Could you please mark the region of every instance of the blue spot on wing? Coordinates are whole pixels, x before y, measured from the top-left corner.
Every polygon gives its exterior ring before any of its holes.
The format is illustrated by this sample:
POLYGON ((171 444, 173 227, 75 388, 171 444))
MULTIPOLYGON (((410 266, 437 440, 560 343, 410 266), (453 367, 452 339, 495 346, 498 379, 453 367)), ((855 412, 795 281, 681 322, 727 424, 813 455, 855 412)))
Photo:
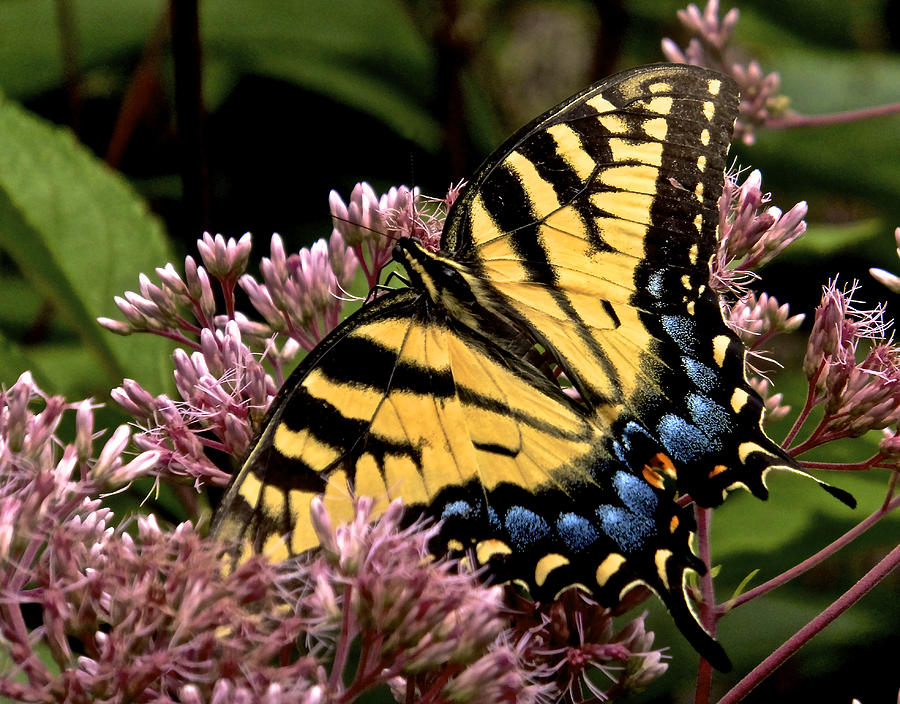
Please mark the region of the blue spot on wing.
POLYGON ((587 548, 599 539, 600 535, 590 521, 585 517, 575 513, 568 512, 560 515, 557 521, 557 531, 568 549, 574 553, 578 553, 587 548))
POLYGON ((665 294, 665 276, 663 271, 654 271, 648 278, 648 283, 647 287, 650 294, 656 298, 663 298, 665 294))
POLYGON ((691 380, 701 391, 708 392, 716 387, 718 380, 718 376, 715 370, 693 358, 685 356, 682 359, 682 364, 688 376, 691 380))
POLYGON ((695 425, 703 429, 707 435, 723 436, 729 433, 733 426, 729 412, 723 407, 705 396, 697 394, 688 394, 687 399, 687 406, 695 425))
POLYGON ((540 516, 534 512, 521 506, 514 506, 506 511, 505 522, 506 530, 517 549, 525 549, 532 544, 546 537, 550 529, 548 523, 540 516))
POLYGON ((625 472, 618 471, 613 478, 613 485, 618 495, 627 508, 633 511, 641 511, 648 514, 653 512, 656 507, 658 499, 652 488, 643 480, 625 472))
POLYGON ((472 507, 468 502, 460 500, 447 503, 442 512, 441 519, 456 518, 469 518, 472 514, 472 507))
POLYGON ((690 462, 698 459, 708 452, 721 449, 721 440, 717 437, 711 437, 697 426, 674 414, 666 414, 661 418, 657 428, 659 439, 671 457, 678 462, 690 462))
POLYGON ((604 504, 596 509, 595 513, 599 521, 601 528, 608 537, 615 542, 621 552, 628 554, 636 552, 644 547, 648 538, 654 534, 655 528, 652 516, 633 513, 625 508, 604 504))
POLYGON ((661 320, 663 328, 683 351, 688 352, 693 349, 696 338, 696 331, 694 321, 686 316, 682 316, 662 315, 661 320))
POLYGON ((612 485, 623 505, 602 504, 594 510, 601 529, 617 546, 623 553, 633 553, 644 548, 651 537, 657 533, 654 519, 658 498, 652 488, 643 480, 624 471, 617 471, 613 477, 612 485))

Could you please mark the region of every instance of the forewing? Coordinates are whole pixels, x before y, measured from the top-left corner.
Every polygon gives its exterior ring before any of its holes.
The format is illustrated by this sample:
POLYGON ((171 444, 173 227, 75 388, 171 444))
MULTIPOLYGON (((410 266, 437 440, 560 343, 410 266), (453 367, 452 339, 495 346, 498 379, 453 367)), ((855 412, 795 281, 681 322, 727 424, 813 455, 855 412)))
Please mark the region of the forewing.
POLYGON ((543 116, 511 138, 478 173, 448 218, 443 246, 477 269, 497 294, 499 310, 511 309, 534 338, 549 350, 598 420, 622 435, 627 424, 641 428, 668 454, 680 488, 704 506, 719 504, 727 490, 741 486, 764 498, 763 474, 773 465, 791 463, 760 429, 762 402, 744 378, 744 347, 723 321, 717 296, 708 288, 709 262, 714 250, 726 155, 738 104, 737 85, 720 74, 690 66, 658 65, 628 71, 591 88, 543 116))

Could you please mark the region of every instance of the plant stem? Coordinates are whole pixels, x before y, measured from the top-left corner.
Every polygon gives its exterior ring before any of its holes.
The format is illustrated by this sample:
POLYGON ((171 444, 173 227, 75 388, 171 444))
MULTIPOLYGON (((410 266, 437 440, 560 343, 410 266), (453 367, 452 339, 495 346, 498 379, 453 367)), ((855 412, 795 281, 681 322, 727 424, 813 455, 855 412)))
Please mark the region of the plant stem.
POLYGON ((825 360, 823 359, 814 375, 809 381, 807 396, 804 407, 799 414, 792 427, 782 443, 782 447, 788 448, 794 440, 807 419, 812 409, 816 404, 816 396, 815 389, 818 378, 820 377, 825 367, 825 360))
POLYGON ((813 637, 826 627, 867 593, 894 569, 900 564, 900 545, 898 545, 850 589, 846 592, 775 651, 736 685, 720 700, 718 704, 732 704, 741 700, 763 680, 771 674, 813 637))
MULTIPOLYGON (((707 570, 700 578, 701 599, 699 605, 699 612, 701 623, 711 635, 715 635, 719 614, 715 602, 715 597, 710 565, 711 552, 710 543, 710 532, 711 510, 695 506, 695 513, 697 525, 698 556, 706 566, 707 570)), ((698 667, 697 684, 695 692, 695 704, 706 704, 710 699, 712 679, 712 669, 710 665, 705 659, 701 658, 698 667)))
POLYGON ((806 469, 818 469, 842 471, 867 471, 876 466, 883 456, 879 453, 864 461, 853 463, 826 462, 808 461, 800 461, 799 464, 806 469))
POLYGON ((900 103, 884 105, 823 115, 808 115, 796 114, 780 117, 768 118, 765 123, 766 128, 781 129, 801 127, 813 127, 847 123, 877 117, 900 113, 900 103))
POLYGON ((883 505, 869 516, 826 547, 789 570, 755 588, 744 593, 722 607, 728 610, 741 605, 788 582, 809 570, 840 550, 865 532, 873 525, 900 505, 900 497, 896 497, 891 501, 883 505))
POLYGON ((340 692, 343 688, 343 676, 351 646, 356 634, 353 626, 351 612, 352 612, 351 603, 352 588, 349 584, 344 587, 342 598, 343 618, 341 630, 336 646, 334 659, 330 675, 329 682, 332 692, 340 692))

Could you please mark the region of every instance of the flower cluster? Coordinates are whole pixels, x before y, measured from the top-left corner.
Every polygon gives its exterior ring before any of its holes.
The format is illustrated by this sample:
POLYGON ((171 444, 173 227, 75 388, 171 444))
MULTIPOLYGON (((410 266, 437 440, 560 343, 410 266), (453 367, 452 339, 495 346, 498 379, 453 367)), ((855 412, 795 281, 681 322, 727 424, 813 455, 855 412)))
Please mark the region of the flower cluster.
POLYGON ((728 323, 737 332, 745 346, 750 350, 758 348, 776 334, 797 331, 805 318, 804 314, 790 315, 790 304, 779 304, 776 298, 764 292, 758 295, 751 291, 744 295, 728 312, 728 323))
POLYGON ((741 287, 752 271, 761 267, 806 232, 805 218, 808 208, 805 202, 796 203, 786 214, 776 206, 767 206, 770 196, 761 191, 761 173, 754 169, 742 183, 738 183, 738 173, 727 173, 722 195, 719 204, 719 246, 712 265, 710 284, 718 292, 741 287))
POLYGON ((111 397, 134 418, 141 430, 133 440, 140 449, 156 451, 160 458, 156 471, 170 475, 191 477, 199 481, 223 484, 231 477, 208 458, 210 449, 239 459, 246 453, 252 436, 253 421, 260 418, 277 391, 275 382, 242 339, 239 324, 229 320, 224 330, 201 329, 199 350, 189 354, 181 348, 174 350, 175 384, 181 400, 175 401, 164 394, 152 395, 135 380, 125 379, 121 386, 112 390, 111 397))
POLYGON ((223 580, 219 546, 200 536, 188 522, 170 531, 161 530, 153 516, 137 518, 135 533, 127 532, 98 497, 103 488, 116 488, 148 475, 159 458, 152 451, 127 459, 124 454, 129 428, 122 425, 100 448, 95 447, 93 404, 87 401, 73 404, 42 392, 26 373, 11 387, 0 394, 0 493, 0 632, 7 656, 0 670, 0 699, 37 702, 148 701, 191 701, 193 692, 205 701, 226 682, 255 701, 274 686, 295 702, 316 683, 317 669, 311 658, 301 658, 288 666, 272 668, 271 657, 299 637, 302 623, 274 617, 271 592, 272 568, 258 559, 223 580), (57 433, 66 413, 75 413, 75 440, 66 444, 57 433), (34 603, 42 605, 40 627, 36 627, 32 616, 34 603))
MULTIPOLYGON (((9 666, 0 671, 0 695, 14 699, 36 701, 90 701, 125 697, 137 701, 300 701, 349 701, 379 685, 422 702, 498 701, 547 701, 567 689, 595 663, 628 662, 628 669, 612 678, 618 689, 638 687, 664 670, 640 619, 616 635, 606 610, 602 627, 581 635, 582 665, 573 668, 572 649, 562 647, 549 617, 539 616, 525 629, 509 624, 504 588, 490 588, 452 562, 425 560, 435 528, 401 528, 399 502, 373 523, 371 500, 361 499, 350 525, 334 526, 318 501, 312 513, 323 550, 309 565, 295 560, 276 567, 257 557, 225 577, 221 571, 221 545, 200 536, 190 522, 162 531, 153 516, 138 517, 134 536, 97 495, 143 478, 192 477, 196 483, 224 483, 230 476, 210 459, 212 453, 239 459, 247 452, 253 423, 271 402, 278 385, 263 365, 270 364, 277 374, 298 348, 309 346, 336 324, 335 302, 358 261, 378 261, 377 237, 347 246, 337 228, 329 241, 287 256, 277 235, 260 267, 261 283, 246 273, 251 243, 248 234, 238 241, 206 235, 198 242, 201 264, 187 256, 183 276, 170 264, 158 270, 159 284, 142 275, 139 290, 116 299, 126 321, 100 320, 116 333, 150 332, 179 342, 173 356, 176 398, 150 393, 128 378, 111 395, 140 429, 120 426, 94 457, 94 404, 45 395, 26 374, 0 398, 0 567, 5 585, 0 633, 10 652, 9 666), (235 308, 234 293, 240 285, 263 322, 253 322, 235 308), (55 434, 65 412, 75 412, 75 441, 67 444, 55 434), (28 622, 26 604, 41 603, 45 624, 36 632, 28 622), (35 650, 42 643, 52 655, 58 670, 45 668, 35 650), (350 647, 362 647, 353 678, 346 679, 350 647), (289 337, 278 350, 269 338, 277 331, 289 337), (131 441, 140 453, 128 461, 124 454, 131 441)), ((415 235, 435 247, 442 216, 457 194, 453 189, 441 206, 420 206, 418 192, 392 188, 373 208, 371 189, 360 185, 350 203, 355 219, 380 224, 393 237, 415 235)))
POLYGON ((683 27, 690 37, 687 46, 683 49, 669 37, 662 40, 662 51, 669 61, 708 67, 728 75, 734 80, 740 89, 741 101, 734 129, 734 137, 749 145, 754 144, 756 131, 764 127, 770 129, 844 123, 883 115, 896 114, 900 109, 900 104, 896 103, 827 115, 803 115, 793 110, 787 97, 779 94, 780 78, 777 72, 765 73, 757 60, 744 61, 743 51, 731 45, 739 14, 738 9, 732 9, 719 19, 719 0, 709 0, 703 12, 694 3, 677 13, 683 27))
POLYGON ((301 348, 310 349, 336 325, 345 299, 339 293, 350 282, 356 270, 356 257, 335 232, 328 242, 321 240, 295 254, 287 255, 279 235, 272 236, 270 256, 260 262, 261 284, 246 272, 252 242, 248 233, 238 240, 205 234, 198 242, 201 264, 186 256, 183 277, 172 264, 156 270, 160 285, 141 275, 139 293, 129 292, 115 300, 126 322, 100 318, 100 324, 117 333, 150 332, 174 340, 182 346, 173 352, 177 399, 149 393, 135 380, 127 379, 111 395, 144 429, 134 437, 138 448, 159 452, 158 473, 192 477, 196 480, 224 484, 230 476, 209 459, 209 450, 240 458, 245 454, 253 433, 253 421, 261 417, 284 379, 283 368, 301 348), (235 309, 235 286, 240 286, 264 322, 252 321, 235 309), (220 314, 212 281, 217 282, 225 310, 220 314), (279 348, 272 341, 278 332, 286 339, 279 348), (275 376, 266 372, 263 362, 271 363, 275 376))
MULTIPOLYGON (((570 701, 605 701, 643 690, 648 684, 665 673, 668 667, 662 650, 653 648, 654 633, 645 629, 646 611, 619 628, 615 627, 613 611, 600 605, 579 590, 568 590, 552 603, 540 605, 511 592, 507 594, 507 602, 515 613, 513 637, 518 641, 522 659, 535 671, 538 681, 551 684, 570 701), (606 685, 598 679, 597 674, 603 674, 606 685)), ((647 596, 643 592, 635 601, 647 596)))
POLYGON ((332 190, 328 196, 334 229, 333 236, 337 235, 351 247, 362 267, 370 289, 376 286, 381 269, 390 261, 392 249, 397 239, 405 237, 417 239, 434 252, 438 248, 444 216, 457 195, 458 190, 452 188, 443 201, 428 199, 432 207, 426 207, 418 188, 409 189, 405 186, 393 187, 379 197, 368 183, 360 182, 352 189, 349 203, 345 203, 337 192, 332 190))
POLYGON ((251 244, 250 234, 246 234, 237 241, 205 233, 198 243, 201 265, 191 256, 186 257, 183 277, 172 264, 155 270, 161 284, 155 285, 143 274, 140 279, 140 293, 128 292, 114 300, 127 321, 99 318, 100 324, 115 333, 151 332, 171 339, 188 348, 199 349, 201 330, 221 330, 230 319, 236 321, 244 334, 258 347, 263 346, 278 332, 294 343, 288 352, 282 352, 281 359, 269 349, 271 361, 289 361, 297 351, 296 345, 309 350, 337 324, 345 297, 340 294, 353 278, 356 268, 356 257, 337 233, 295 254, 287 255, 280 235, 272 235, 271 255, 261 262, 262 285, 246 272, 251 244), (266 322, 253 322, 235 310, 235 290, 238 285, 245 291, 254 309, 266 322), (225 314, 218 314, 212 279, 217 281, 225 308, 225 314))
POLYGON ((282 573, 283 583, 301 585, 292 593, 301 614, 327 636, 314 646, 331 650, 334 660, 328 695, 336 701, 347 700, 375 687, 388 685, 405 700, 443 702, 475 700, 465 693, 475 686, 480 701, 536 701, 543 688, 534 684, 526 667, 509 659, 509 650, 496 643, 506 627, 501 587, 484 587, 474 574, 460 570, 454 562, 429 560, 427 546, 436 531, 418 524, 401 529, 402 504, 394 501, 376 523, 372 523, 372 499, 359 498, 354 519, 348 524, 334 526, 321 501, 313 500, 312 519, 323 550, 310 564, 299 567, 288 563, 282 573), (345 678, 350 648, 356 643, 360 651, 349 677, 345 678), (486 685, 497 690, 489 695, 483 690, 486 685))
POLYGON ((762 398, 766 409, 764 420, 766 424, 782 419, 790 412, 790 406, 783 404, 783 394, 773 393, 771 381, 757 367, 763 363, 771 361, 764 346, 777 334, 794 332, 799 329, 805 318, 804 314, 790 315, 790 304, 781 304, 773 297, 764 292, 758 295, 749 290, 731 307, 724 306, 725 319, 729 326, 737 333, 748 352, 747 361, 748 381, 762 398))
POLYGON ((668 38, 662 39, 662 50, 667 59, 673 62, 709 67, 731 76, 739 86, 741 93, 741 105, 735 127, 735 137, 748 144, 754 143, 756 130, 770 122, 773 117, 783 115, 788 111, 789 100, 779 94, 780 78, 776 72, 765 74, 757 61, 751 60, 745 65, 738 60, 730 45, 739 16, 739 11, 734 7, 719 19, 719 0, 709 0, 703 12, 694 3, 677 13, 680 21, 691 37, 686 48, 682 50, 677 43, 668 38))
POLYGON ((796 453, 844 437, 857 437, 871 430, 879 430, 897 425, 900 420, 900 349, 884 339, 888 326, 883 319, 884 309, 882 305, 868 310, 858 308, 855 299, 856 285, 839 291, 835 282, 824 289, 821 303, 817 309, 802 368, 809 379, 809 393, 805 412, 798 421, 797 430, 812 407, 820 405, 824 407, 824 416, 805 441, 791 450, 796 453), (861 361, 857 361, 860 344, 863 340, 869 346, 861 361))

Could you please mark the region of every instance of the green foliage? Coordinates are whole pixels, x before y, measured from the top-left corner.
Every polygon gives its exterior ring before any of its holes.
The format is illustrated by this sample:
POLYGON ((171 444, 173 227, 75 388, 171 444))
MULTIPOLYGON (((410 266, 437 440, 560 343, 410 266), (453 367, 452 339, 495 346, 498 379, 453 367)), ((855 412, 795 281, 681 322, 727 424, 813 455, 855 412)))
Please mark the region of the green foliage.
MULTIPOLYGON (((53 0, 3 0, 0 4, 0 24, 3 38, 0 42, 0 86, 10 98, 27 99, 58 87, 63 79, 60 47, 58 3, 53 0)), ((160 18, 161 3, 157 0, 129 0, 126 6, 116 0, 89 0, 88 2, 62 3, 72 13, 79 52, 85 68, 98 70, 97 79, 104 67, 130 55, 145 42, 154 25, 160 18)))
MULTIPOLYGON (((96 322, 97 316, 117 314, 112 297, 135 285, 137 274, 165 263, 170 254, 162 229, 130 187, 118 176, 98 162, 64 130, 50 126, 6 98, 0 102, 0 246, 20 270, 24 278, 66 323, 66 338, 42 349, 32 350, 5 342, 3 380, 10 382, 25 369, 34 367, 51 382, 51 388, 71 393, 99 393, 125 376, 144 376, 162 386, 159 363, 161 347, 146 339, 118 338, 102 330, 96 322)), ((18 281, 9 280, 6 289, 7 312, 15 313, 15 291, 22 288, 18 281)), ((35 305, 36 298, 26 295, 26 305, 35 305)))

